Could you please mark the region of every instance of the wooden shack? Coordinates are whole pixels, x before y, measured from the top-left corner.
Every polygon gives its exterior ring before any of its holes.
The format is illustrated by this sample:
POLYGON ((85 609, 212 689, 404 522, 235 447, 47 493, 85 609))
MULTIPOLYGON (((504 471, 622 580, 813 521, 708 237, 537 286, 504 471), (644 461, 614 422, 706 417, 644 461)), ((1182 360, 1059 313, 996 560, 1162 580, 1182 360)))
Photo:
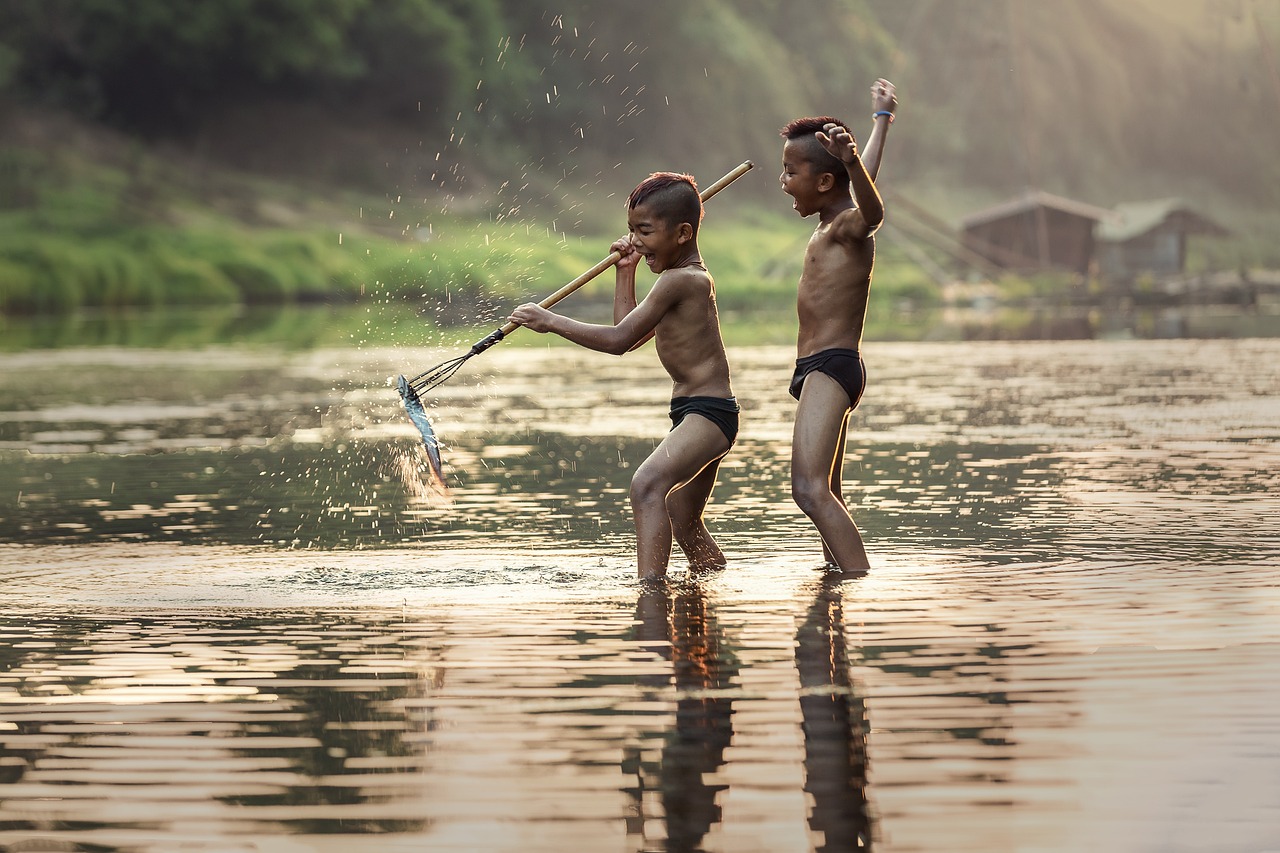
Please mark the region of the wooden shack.
POLYGON ((961 221, 963 246, 1005 269, 1025 273, 1054 268, 1087 274, 1095 258, 1095 226, 1112 214, 1108 210, 1037 190, 975 213, 961 221))
POLYGON ((1099 223, 1097 230, 1099 269, 1105 279, 1116 282, 1128 282, 1143 274, 1159 276, 1180 275, 1185 270, 1188 240, 1191 235, 1224 236, 1229 233, 1226 229, 1194 211, 1179 198, 1164 199, 1118 205, 1110 218, 1099 223))

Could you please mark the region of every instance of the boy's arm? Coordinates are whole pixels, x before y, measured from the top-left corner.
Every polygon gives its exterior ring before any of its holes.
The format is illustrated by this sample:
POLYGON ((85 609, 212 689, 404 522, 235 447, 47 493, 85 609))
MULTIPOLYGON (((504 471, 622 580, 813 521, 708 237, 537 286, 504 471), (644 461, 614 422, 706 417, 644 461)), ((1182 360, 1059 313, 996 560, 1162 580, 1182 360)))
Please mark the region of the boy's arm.
POLYGON ((859 156, 856 141, 847 129, 837 124, 829 123, 816 133, 816 138, 829 153, 841 160, 849 176, 855 207, 842 216, 835 233, 836 238, 863 239, 871 235, 883 221, 884 215, 883 201, 859 156))
POLYGON ((661 275, 647 296, 617 324, 612 326, 585 323, 557 314, 534 303, 527 303, 518 307, 509 317, 511 321, 537 332, 551 332, 583 347, 608 354, 622 355, 653 335, 659 322, 678 300, 676 288, 670 278, 665 283, 661 275))
POLYGON ((894 85, 884 78, 880 78, 872 85, 873 129, 862 149, 861 158, 866 170, 872 181, 876 180, 882 159, 884 145, 897 108, 897 102, 894 85))
MULTIPOLYGON (((616 275, 613 316, 615 326, 621 323, 625 317, 638 306, 635 289, 635 273, 641 256, 632 243, 629 235, 616 241, 611 246, 611 252, 619 252, 622 256, 615 266, 616 275)), ((631 349, 638 349, 654 336, 650 333, 635 344, 631 349)))

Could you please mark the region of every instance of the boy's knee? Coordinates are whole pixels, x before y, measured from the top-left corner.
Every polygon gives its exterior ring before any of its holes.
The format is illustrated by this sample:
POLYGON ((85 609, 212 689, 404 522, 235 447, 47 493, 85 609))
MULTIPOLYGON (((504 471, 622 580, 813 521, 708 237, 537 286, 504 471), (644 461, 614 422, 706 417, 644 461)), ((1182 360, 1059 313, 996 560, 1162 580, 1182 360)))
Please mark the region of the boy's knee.
POLYGON ((642 471, 632 480, 630 488, 630 500, 633 505, 647 505, 659 503, 665 506, 667 491, 665 485, 655 478, 644 476, 642 471))
POLYGON ((809 479, 793 479, 791 491, 792 499, 804 513, 810 514, 818 508, 822 502, 834 499, 829 482, 825 480, 809 479))

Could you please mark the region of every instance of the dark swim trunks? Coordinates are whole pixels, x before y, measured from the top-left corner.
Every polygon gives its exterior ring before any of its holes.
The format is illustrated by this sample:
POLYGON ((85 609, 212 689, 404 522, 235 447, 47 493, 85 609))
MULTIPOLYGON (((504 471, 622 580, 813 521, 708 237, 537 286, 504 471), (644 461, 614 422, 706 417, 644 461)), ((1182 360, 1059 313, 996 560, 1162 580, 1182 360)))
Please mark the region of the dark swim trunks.
POLYGON ((735 440, 738 432, 740 408, 735 397, 721 398, 706 396, 688 396, 672 398, 670 414, 673 431, 688 414, 698 414, 713 422, 732 444, 735 440))
POLYGON ((792 396, 799 400, 805 378, 815 370, 832 378, 844 389, 849 397, 852 408, 856 408, 865 389, 866 383, 865 367, 858 351, 840 348, 833 348, 796 360, 796 367, 789 389, 792 396))

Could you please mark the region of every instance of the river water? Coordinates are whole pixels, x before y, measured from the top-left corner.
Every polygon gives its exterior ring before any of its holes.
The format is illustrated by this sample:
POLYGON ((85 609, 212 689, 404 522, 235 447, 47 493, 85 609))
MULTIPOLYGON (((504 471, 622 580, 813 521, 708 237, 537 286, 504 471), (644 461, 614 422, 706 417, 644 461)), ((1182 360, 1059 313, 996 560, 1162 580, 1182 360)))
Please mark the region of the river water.
POLYGON ((445 490, 431 487, 419 445, 387 377, 424 370, 466 348, 62 347, 0 355, 0 849, 154 851, 960 851, 1280 851, 1280 339, 868 342, 869 389, 851 427, 845 486, 874 566, 861 580, 823 574, 816 535, 788 498, 790 347, 735 346, 730 354, 744 421, 707 516, 730 564, 718 574, 690 578, 677 558, 666 585, 637 586, 626 496, 630 472, 665 432, 669 386, 650 349, 616 360, 527 337, 477 356, 426 402, 444 446, 445 490))

